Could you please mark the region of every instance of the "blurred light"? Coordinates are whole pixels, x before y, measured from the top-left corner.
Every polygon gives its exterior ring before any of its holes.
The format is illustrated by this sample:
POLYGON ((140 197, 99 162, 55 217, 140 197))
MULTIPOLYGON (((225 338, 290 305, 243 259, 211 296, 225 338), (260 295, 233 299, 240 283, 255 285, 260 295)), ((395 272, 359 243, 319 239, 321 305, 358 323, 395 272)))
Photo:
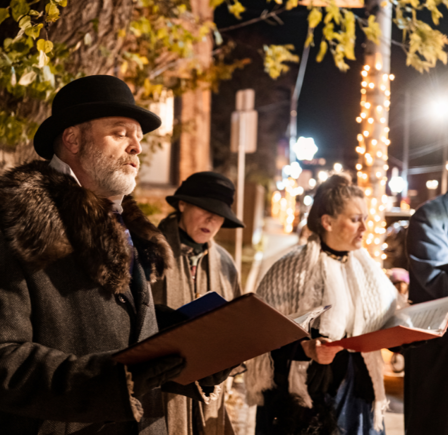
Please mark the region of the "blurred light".
POLYGON ((426 187, 431 190, 433 190, 437 189, 438 185, 439 184, 437 180, 428 180, 426 183, 426 187))
POLYGON ((383 117, 381 118, 380 119, 380 123, 385 123, 385 121, 386 121, 384 117, 383 117))
POLYGON ((382 69, 382 64, 379 62, 378 61, 375 65, 375 67, 378 71, 382 69))
POLYGON ((304 191, 303 187, 299 186, 299 187, 294 188, 292 192, 293 197, 294 196, 297 196, 303 194, 304 192, 304 191))
POLYGON ((362 81, 361 85, 364 87, 368 86, 367 85, 367 82, 366 81, 362 81))
POLYGON ((374 85, 375 86, 373 82, 370 82, 372 83, 368 83, 370 84, 368 85, 370 89, 374 89, 374 85))
POLYGON ((365 119, 367 115, 366 114, 365 112, 362 112, 360 116, 361 116, 361 118, 365 119))
POLYGON ((361 89, 361 94, 366 94, 366 90, 365 89, 361 89))
POLYGON ((357 117, 356 120, 359 124, 360 123, 362 122, 362 118, 361 117, 357 117))
POLYGON ((365 192, 366 196, 370 196, 372 193, 372 189, 370 188, 366 188, 365 192))
POLYGON ((365 77, 368 75, 367 70, 366 72, 365 70, 361 72, 361 74, 364 78, 365 77))
POLYGON ((312 179, 309 179, 309 185, 312 189, 313 188, 316 186, 317 182, 314 178, 310 178, 312 179))
POLYGON ((280 191, 285 189, 285 185, 284 185, 283 181, 277 181, 276 186, 279 191, 280 189, 280 191))
POLYGON ((369 118, 368 121, 368 123, 373 124, 374 121, 373 118, 369 118))
POLYGON ((290 164, 291 170, 291 177, 295 179, 298 179, 302 171, 302 169, 299 163, 298 162, 294 162, 290 164))
POLYGON ((435 118, 439 120, 446 119, 446 118, 448 114, 448 104, 444 99, 440 99, 438 100, 432 101, 430 105, 430 109, 431 115, 435 118))
POLYGON ((363 140, 363 136, 360 134, 357 135, 357 140, 361 142, 363 140))
POLYGON ((391 75, 390 73, 389 78, 392 82, 395 78, 396 77, 392 74, 391 75))
POLYGON ((371 104, 368 102, 365 103, 365 108, 368 109, 371 107, 371 104))
POLYGON ((311 196, 307 195, 306 195, 303 200, 304 205, 307 206, 311 206, 313 202, 313 198, 311 196))
POLYGON ((390 128, 389 127, 385 127, 384 130, 387 134, 390 130, 390 128))
POLYGON ((370 70, 370 66, 368 65, 364 65, 364 70, 369 71, 370 70))
POLYGON ((290 165, 285 165, 282 170, 283 174, 287 176, 290 176, 292 171, 292 169, 290 165))
POLYGON ((328 172, 326 171, 319 171, 318 174, 318 178, 321 182, 325 182, 328 178, 328 172))
POLYGON ((335 163, 333 167, 334 171, 338 173, 339 172, 341 172, 343 168, 342 164, 338 163, 335 163))
POLYGON ((389 90, 386 90, 385 93, 386 96, 390 96, 390 94, 391 94, 389 90))
POLYGON ((399 176, 398 168, 394 167, 392 170, 392 176, 389 182, 389 186, 393 194, 397 194, 402 192, 405 188, 406 186, 406 182, 403 178, 399 176))
POLYGON ((374 146, 378 145, 377 144, 377 140, 376 139, 372 139, 371 144, 374 146))
POLYGON ((386 108, 390 106, 390 101, 388 100, 387 99, 384 103, 384 105, 386 108))
POLYGON ((383 109, 384 108, 380 105, 379 104, 376 108, 377 111, 381 113, 383 109))
POLYGON ((279 202, 281 199, 281 193, 277 191, 275 192, 274 192, 272 200, 275 202, 279 202))
POLYGON ((384 81, 387 81, 388 79, 388 75, 387 74, 383 74, 382 78, 383 78, 384 81))
POLYGON ((356 168, 357 170, 361 170, 362 168, 362 164, 358 164, 360 163, 356 164, 356 168))
POLYGON ((369 135, 369 133, 367 130, 363 132, 363 135, 366 137, 370 136, 369 135))
POLYGON ((313 159, 314 156, 318 150, 318 148, 315 143, 313 138, 299 137, 296 144, 292 147, 296 155, 298 160, 305 160, 309 161, 313 159))

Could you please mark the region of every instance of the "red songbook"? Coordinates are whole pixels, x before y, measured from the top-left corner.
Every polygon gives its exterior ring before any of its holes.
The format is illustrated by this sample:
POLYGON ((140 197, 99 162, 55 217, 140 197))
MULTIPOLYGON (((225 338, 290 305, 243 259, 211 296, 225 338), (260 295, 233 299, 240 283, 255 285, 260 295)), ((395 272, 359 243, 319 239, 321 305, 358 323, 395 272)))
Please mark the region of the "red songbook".
POLYGON ((304 337, 308 336, 308 332, 295 321, 285 316, 267 304, 254 294, 250 293, 244 295, 204 313, 161 331, 145 340, 117 353, 113 357, 116 361, 126 364, 133 364, 148 361, 155 358, 174 354, 181 355, 186 361, 186 366, 179 376, 173 380, 181 384, 185 385, 228 368, 238 365, 245 361, 288 344, 304 337))
POLYGON ((448 323, 448 297, 413 305, 396 311, 393 317, 387 321, 381 329, 377 331, 328 343, 327 346, 342 346, 343 348, 359 352, 367 352, 379 350, 383 348, 391 348, 419 341, 427 340, 442 337, 446 331, 448 323))

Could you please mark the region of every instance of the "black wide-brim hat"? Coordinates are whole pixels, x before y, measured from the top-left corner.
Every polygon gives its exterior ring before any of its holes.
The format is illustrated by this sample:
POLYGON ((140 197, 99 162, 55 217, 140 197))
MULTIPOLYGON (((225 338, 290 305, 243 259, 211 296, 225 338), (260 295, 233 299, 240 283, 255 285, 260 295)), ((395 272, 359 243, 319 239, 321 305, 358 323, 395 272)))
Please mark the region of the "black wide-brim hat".
POLYGON ((136 120, 141 126, 143 134, 153 131, 161 125, 161 119, 153 112, 136 105, 133 94, 125 82, 113 76, 103 75, 94 75, 75 80, 63 87, 56 95, 52 104, 52 115, 41 124, 34 137, 34 147, 38 155, 48 160, 54 155, 53 146, 54 141, 66 128, 95 119, 107 117, 124 117, 136 120))
POLYGON ((244 228, 244 223, 239 220, 234 213, 231 208, 234 198, 235 189, 233 183, 226 177, 218 173, 206 171, 196 173, 187 178, 176 191, 174 195, 166 197, 166 201, 173 207, 178 210, 178 204, 179 200, 192 204, 224 218, 223 228, 244 228))

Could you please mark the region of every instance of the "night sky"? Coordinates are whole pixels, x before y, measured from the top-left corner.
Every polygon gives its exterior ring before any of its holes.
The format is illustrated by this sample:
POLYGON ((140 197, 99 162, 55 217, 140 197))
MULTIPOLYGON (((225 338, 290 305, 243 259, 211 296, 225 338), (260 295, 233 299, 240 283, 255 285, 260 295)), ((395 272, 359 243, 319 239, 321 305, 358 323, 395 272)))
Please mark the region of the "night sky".
MULTIPOLYGON (((353 169, 356 162, 355 148, 357 143, 356 137, 359 132, 359 125, 355 120, 360 108, 360 93, 361 71, 363 64, 363 47, 365 39, 362 31, 358 27, 355 53, 357 61, 348 61, 350 68, 346 73, 340 72, 335 66, 329 52, 322 63, 315 62, 320 40, 320 25, 315 32, 316 46, 311 49, 302 90, 298 106, 298 136, 313 137, 319 149, 317 157, 325 157, 330 163, 339 160, 349 169, 353 169)), ((390 138, 390 167, 400 164, 395 159, 402 160, 402 150, 404 93, 407 89, 411 89, 411 134, 410 153, 442 140, 442 132, 447 130, 448 122, 448 112, 446 120, 437 123, 430 114, 428 106, 429 99, 444 96, 448 103, 448 71, 446 66, 440 63, 429 73, 420 74, 405 64, 405 55, 400 46, 392 45, 391 73, 397 78, 391 83, 390 138)), ((243 43, 248 33, 261 35, 267 41, 274 44, 284 44, 291 43, 295 45, 297 54, 301 56, 307 29, 307 11, 305 7, 282 13, 280 17, 285 25, 270 25, 263 22, 247 27, 243 30, 229 32, 225 34, 243 43)), ((266 4, 258 0, 242 1, 248 10, 243 15, 243 21, 259 16, 264 8, 271 9, 274 3, 266 4)), ((441 164, 441 149, 410 161, 410 167, 422 165, 441 164)), ((240 22, 229 15, 224 4, 215 11, 215 18, 219 29, 240 22)), ((426 179, 437 178, 440 174, 424 174, 410 179, 410 189, 421 189, 421 185, 426 179)), ((447 18, 442 19, 438 29, 448 34, 448 11, 441 10, 447 18)), ((393 26, 392 40, 401 42, 401 32, 393 26)), ((354 9, 355 15, 364 16, 364 9, 354 9)))

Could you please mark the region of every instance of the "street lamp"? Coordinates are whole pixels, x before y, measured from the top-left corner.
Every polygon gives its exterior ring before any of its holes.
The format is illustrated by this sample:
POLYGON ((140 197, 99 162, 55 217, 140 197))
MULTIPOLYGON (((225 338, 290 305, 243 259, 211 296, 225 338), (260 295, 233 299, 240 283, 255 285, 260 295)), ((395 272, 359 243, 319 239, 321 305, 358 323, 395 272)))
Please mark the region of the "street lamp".
POLYGON ((293 147, 293 150, 298 160, 302 160, 311 161, 318 150, 318 148, 315 143, 313 138, 299 137, 296 143, 293 147))

